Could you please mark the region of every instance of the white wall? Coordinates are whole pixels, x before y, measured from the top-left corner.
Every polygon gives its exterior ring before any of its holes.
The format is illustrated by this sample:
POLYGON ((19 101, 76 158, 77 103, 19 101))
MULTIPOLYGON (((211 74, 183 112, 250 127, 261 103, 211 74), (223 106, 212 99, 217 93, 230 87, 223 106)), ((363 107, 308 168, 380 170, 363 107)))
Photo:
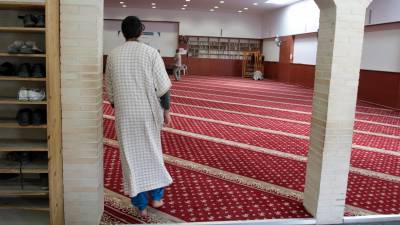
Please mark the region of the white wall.
POLYGON ((317 6, 313 0, 306 0, 277 10, 267 11, 264 15, 263 19, 262 32, 262 36, 265 38, 275 37, 276 35, 280 36, 284 36, 298 34, 314 32, 318 31, 319 23, 319 10, 317 6))
POLYGON ((362 57, 361 67, 362 69, 382 71, 400 72, 400 25, 390 25, 377 29, 367 29, 364 36, 363 52, 362 57))
MULTIPOLYGON (((140 40, 141 41, 159 50, 161 55, 165 57, 171 57, 175 55, 175 51, 178 47, 178 23, 153 22, 143 22, 146 27, 145 32, 152 32, 155 34, 153 36, 149 35, 143 35, 140 40)), ((126 41, 121 33, 118 37, 118 31, 121 30, 121 21, 111 20, 105 20, 104 23, 104 31, 103 35, 104 37, 104 54, 108 55, 112 49, 124 43, 126 41)))
POLYGON ((314 32, 313 34, 307 34, 299 35, 295 36, 294 48, 293 53, 294 57, 293 59, 293 63, 315 65, 316 63, 317 44, 318 44, 317 36, 314 32))
POLYGON ((375 24, 388 23, 398 21, 400 21, 400 1, 398 0, 374 0, 370 5, 367 10, 367 24, 375 24), (370 12, 372 14, 369 16, 370 12))
MULTIPOLYGON (((313 0, 305 0, 281 9, 275 10, 270 12, 266 12, 263 19, 263 37, 268 38, 277 36, 296 35, 294 45, 294 63, 307 64, 315 65, 316 61, 317 41, 316 34, 305 34, 303 33, 317 32, 319 25, 319 10, 313 0)), ((395 72, 400 72, 400 25, 391 25, 382 25, 378 28, 368 27, 366 29, 364 40, 361 69, 395 72)), ((366 24, 377 24, 395 22, 400 21, 400 0, 374 0, 367 10, 366 24)), ((268 56, 268 43, 264 42, 264 54, 268 56)), ((276 61, 276 57, 269 60, 267 56, 266 61, 276 61)))
POLYGON ((160 21, 173 21, 180 22, 180 29, 179 34, 182 35, 207 36, 221 36, 221 28, 222 30, 222 36, 227 37, 254 38, 261 38, 261 29, 262 15, 256 15, 210 12, 200 12, 194 11, 172 10, 144 9, 126 8, 105 8, 105 19, 122 19, 129 15, 134 15, 143 20, 160 21))
POLYGON ((263 53, 265 57, 265 61, 278 62, 279 62, 279 57, 280 49, 275 43, 273 37, 271 40, 271 38, 269 39, 264 39, 263 44, 263 53))

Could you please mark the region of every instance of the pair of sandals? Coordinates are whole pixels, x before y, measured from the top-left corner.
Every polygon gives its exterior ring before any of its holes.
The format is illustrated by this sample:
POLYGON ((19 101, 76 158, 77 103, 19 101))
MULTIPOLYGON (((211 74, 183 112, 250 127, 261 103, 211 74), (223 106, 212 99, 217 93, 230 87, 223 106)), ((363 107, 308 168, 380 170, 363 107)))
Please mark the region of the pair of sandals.
POLYGON ((19 16, 18 17, 18 18, 23 20, 24 27, 45 27, 45 15, 40 15, 36 16, 31 14, 25 14, 27 15, 19 16))
POLYGON ((23 42, 25 41, 16 40, 18 41, 14 41, 11 45, 8 46, 8 52, 11 54, 37 54, 44 53, 44 51, 39 48, 34 41, 29 41, 23 42))

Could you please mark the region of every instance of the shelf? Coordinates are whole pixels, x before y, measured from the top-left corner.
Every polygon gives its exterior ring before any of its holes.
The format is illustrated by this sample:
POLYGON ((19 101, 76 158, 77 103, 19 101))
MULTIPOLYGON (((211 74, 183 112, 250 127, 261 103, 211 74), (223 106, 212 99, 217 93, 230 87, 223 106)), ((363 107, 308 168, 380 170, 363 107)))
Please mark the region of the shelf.
POLYGON ((41 152, 48 151, 48 149, 46 141, 36 140, 16 140, 4 139, 0 139, 0 152, 22 151, 27 152, 41 152))
POLYGON ((26 33, 45 32, 45 28, 37 27, 0 27, 0 32, 18 33, 26 33))
POLYGON ((12 98, 8 98, 0 97, 0 105, 46 105, 47 103, 47 101, 24 101, 16 100, 12 98))
POLYGON ((24 189, 21 189, 20 181, 20 177, 16 177, 7 181, 0 181, 0 197, 46 197, 49 195, 49 191, 47 189, 43 189, 43 188, 39 179, 25 178, 24 179, 24 189))
POLYGON ((0 81, 29 81, 42 82, 46 82, 46 78, 38 78, 26 77, 10 76, 0 76, 0 81))
MULTIPOLYGON (((48 162, 46 161, 33 161, 35 162, 24 163, 22 166, 22 173, 26 174, 30 173, 33 174, 48 173, 48 162)), ((0 173, 3 173, 18 174, 21 172, 20 169, 20 163, 16 161, 13 161, 0 159, 0 173)))
POLYGON ((26 2, 16 2, 6 1, 4 2, 0 2, 0 10, 13 10, 18 9, 16 10, 27 9, 45 9, 45 3, 26 2))
POLYGON ((47 198, 40 198, 34 197, 36 198, 16 197, 7 197, 5 198, 0 198, 0 209, 16 209, 20 210, 39 211, 49 211, 49 199, 47 198))
POLYGON ((22 126, 18 124, 16 120, 12 119, 8 119, 4 120, 5 119, 1 120, 0 121, 0 128, 9 128, 26 129, 46 129, 47 127, 47 125, 46 124, 42 125, 34 125, 22 126))
POLYGON ((46 56, 46 54, 16 54, 4 53, 0 53, 0 57, 17 57, 34 58, 45 58, 46 56))

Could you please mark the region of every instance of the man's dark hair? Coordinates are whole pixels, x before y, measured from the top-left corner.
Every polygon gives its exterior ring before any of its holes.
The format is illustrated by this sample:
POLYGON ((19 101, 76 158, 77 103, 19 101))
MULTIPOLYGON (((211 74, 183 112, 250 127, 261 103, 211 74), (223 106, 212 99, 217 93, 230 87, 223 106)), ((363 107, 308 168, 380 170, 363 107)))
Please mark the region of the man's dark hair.
POLYGON ((126 40, 127 39, 136 38, 140 37, 142 33, 145 29, 145 27, 142 23, 138 17, 134 16, 127 16, 122 22, 121 29, 123 34, 126 40))

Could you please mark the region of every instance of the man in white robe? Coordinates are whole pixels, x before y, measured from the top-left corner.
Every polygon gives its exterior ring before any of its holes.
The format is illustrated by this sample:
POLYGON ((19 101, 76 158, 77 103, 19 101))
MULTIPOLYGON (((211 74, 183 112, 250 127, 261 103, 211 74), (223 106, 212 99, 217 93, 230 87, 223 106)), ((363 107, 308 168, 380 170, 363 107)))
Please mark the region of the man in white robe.
POLYGON ((154 207, 161 207, 163 203, 164 188, 172 183, 172 179, 164 164, 162 150, 160 133, 163 126, 170 126, 171 118, 169 114, 169 90, 171 86, 171 82, 165 69, 164 63, 157 50, 137 41, 145 28, 137 17, 129 16, 122 23, 122 32, 127 41, 121 46, 114 49, 108 57, 107 62, 106 77, 109 100, 115 109, 116 119, 116 127, 120 148, 125 194, 130 196, 133 204, 139 209, 142 216, 147 216, 148 195, 152 196, 154 207))

